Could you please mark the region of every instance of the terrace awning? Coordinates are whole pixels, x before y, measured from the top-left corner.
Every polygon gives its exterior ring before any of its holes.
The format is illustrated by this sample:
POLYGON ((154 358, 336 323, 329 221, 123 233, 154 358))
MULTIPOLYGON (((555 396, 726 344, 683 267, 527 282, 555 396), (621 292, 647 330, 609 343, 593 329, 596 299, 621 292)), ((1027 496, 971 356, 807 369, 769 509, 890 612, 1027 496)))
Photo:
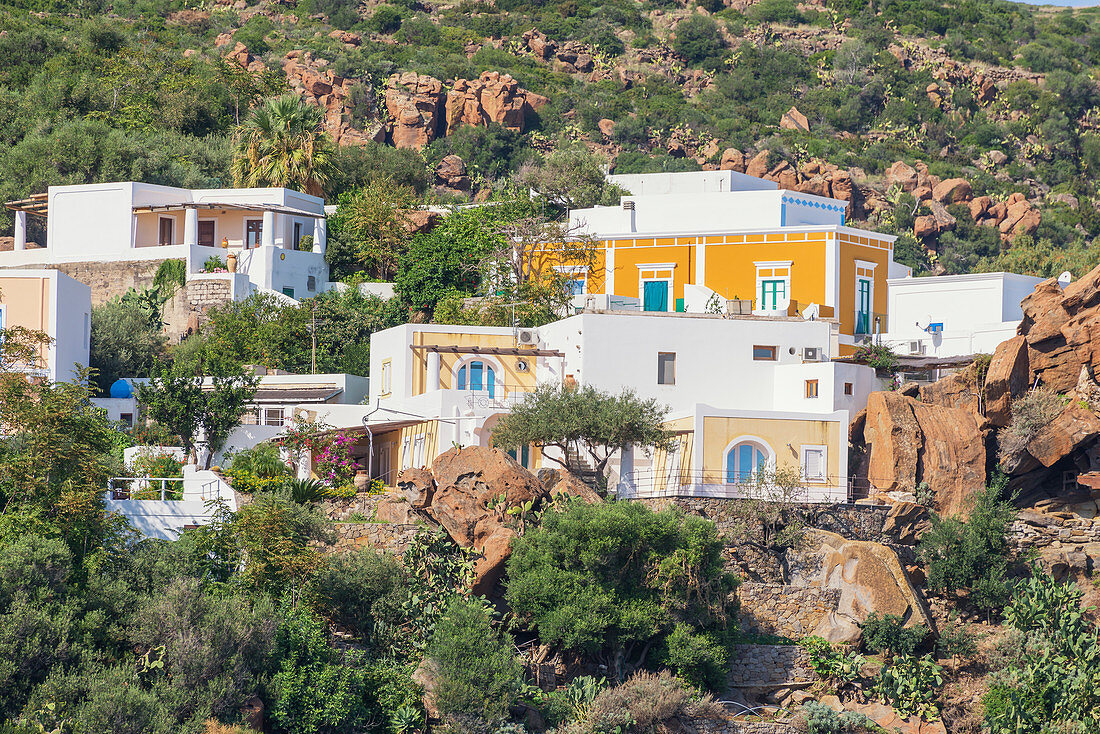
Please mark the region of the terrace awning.
POLYGON ((24 199, 5 202, 4 207, 13 211, 21 211, 38 216, 46 217, 48 213, 48 194, 47 193, 36 194, 24 199))
POLYGON ((432 352, 454 354, 470 354, 551 357, 565 357, 564 352, 546 349, 536 349, 515 347, 511 348, 502 347, 457 346, 445 345, 411 345, 412 349, 432 352))
POLYGON ((155 212, 178 211, 189 209, 212 210, 266 211, 308 218, 326 218, 324 213, 311 212, 279 204, 265 203, 246 204, 223 202, 180 202, 159 205, 133 206, 133 213, 150 213, 155 212))

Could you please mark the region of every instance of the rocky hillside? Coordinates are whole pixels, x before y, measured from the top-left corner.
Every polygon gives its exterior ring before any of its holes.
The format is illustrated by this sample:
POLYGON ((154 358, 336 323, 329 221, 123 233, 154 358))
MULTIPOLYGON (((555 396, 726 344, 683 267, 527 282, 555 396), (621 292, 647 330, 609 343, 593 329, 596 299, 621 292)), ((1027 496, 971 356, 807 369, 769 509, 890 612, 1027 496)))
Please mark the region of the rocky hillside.
POLYGON ((1007 3, 941 3, 931 0, 878 3, 844 0, 797 4, 792 0, 673 1, 585 0, 554 9, 534 1, 361 3, 344 0, 226 2, 191 9, 161 0, 141 9, 121 2, 70 5, 64 0, 23 0, 0 8, 0 90, 12 102, 0 120, 0 183, 9 198, 65 181, 135 178, 182 184, 228 182, 228 135, 246 108, 265 96, 290 90, 324 109, 327 132, 342 146, 342 175, 330 186, 330 198, 382 174, 443 200, 474 197, 560 146, 584 146, 619 173, 726 167, 765 175, 789 187, 850 200, 852 222, 901 235, 897 256, 920 271, 957 272, 995 268, 1048 274, 1095 265, 1089 246, 1100 229, 1093 202, 1100 152, 1094 113, 1100 94, 1086 70, 1100 61, 1100 29, 1088 11, 1051 11, 1007 3))

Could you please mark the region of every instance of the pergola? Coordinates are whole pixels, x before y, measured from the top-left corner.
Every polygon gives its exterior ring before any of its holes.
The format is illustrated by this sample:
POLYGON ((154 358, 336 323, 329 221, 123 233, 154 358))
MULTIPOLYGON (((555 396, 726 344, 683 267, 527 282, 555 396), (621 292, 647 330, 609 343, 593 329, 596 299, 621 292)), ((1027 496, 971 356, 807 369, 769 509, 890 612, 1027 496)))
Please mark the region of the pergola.
POLYGON ((29 214, 46 218, 48 214, 48 194, 42 192, 20 200, 5 202, 5 208, 15 212, 14 241, 14 250, 26 250, 27 222, 26 216, 29 214))
POLYGON ((199 211, 225 211, 261 212, 263 216, 263 223, 261 231, 262 246, 275 246, 275 218, 276 214, 314 219, 314 240, 316 248, 323 254, 327 235, 326 216, 323 211, 319 213, 272 203, 200 202, 175 202, 166 204, 133 206, 133 214, 184 211, 184 245, 197 245, 198 239, 199 211))

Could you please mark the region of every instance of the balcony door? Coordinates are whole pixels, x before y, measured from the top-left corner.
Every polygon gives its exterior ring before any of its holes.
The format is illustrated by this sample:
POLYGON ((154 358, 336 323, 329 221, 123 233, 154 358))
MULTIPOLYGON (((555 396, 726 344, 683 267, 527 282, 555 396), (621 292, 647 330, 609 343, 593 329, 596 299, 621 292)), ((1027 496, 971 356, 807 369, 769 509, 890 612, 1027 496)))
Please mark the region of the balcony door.
POLYGON ((245 224, 245 249, 251 249, 260 247, 262 240, 262 219, 248 219, 245 224))
POLYGON ((165 246, 174 244, 174 230, 175 220, 171 217, 159 217, 158 245, 165 246))
POLYGON ((868 279, 860 278, 857 282, 857 303, 856 334, 867 334, 871 333, 871 281, 868 279))

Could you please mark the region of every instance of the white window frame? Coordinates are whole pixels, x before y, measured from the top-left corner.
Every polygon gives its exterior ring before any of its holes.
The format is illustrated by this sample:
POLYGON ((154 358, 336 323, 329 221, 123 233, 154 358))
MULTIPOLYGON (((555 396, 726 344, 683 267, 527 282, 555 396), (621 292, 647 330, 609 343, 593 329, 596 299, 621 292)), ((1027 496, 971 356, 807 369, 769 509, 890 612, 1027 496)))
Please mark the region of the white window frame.
POLYGON ((667 307, 666 312, 675 312, 674 284, 675 272, 678 263, 643 263, 636 266, 639 272, 638 288, 639 308, 644 310, 644 283, 649 282, 665 282, 667 286, 667 307), (672 274, 668 277, 655 277, 643 278, 641 273, 648 270, 659 271, 668 269, 672 274))
POLYGON ((676 386, 676 371, 677 353, 675 352, 663 351, 657 351, 657 380, 656 384, 662 386, 676 386), (672 370, 672 380, 669 382, 662 382, 661 379, 662 375, 661 368, 661 357, 666 355, 671 356, 672 370))
POLYGON ((381 364, 380 387, 380 397, 390 396, 392 388, 392 360, 384 360, 381 364))
POLYGON ((775 452, 768 441, 759 436, 751 435, 740 435, 729 442, 724 448, 721 455, 722 459, 720 474, 722 479, 721 484, 732 485, 728 480, 728 458, 730 453, 734 448, 743 443, 753 443, 762 449, 766 455, 765 469, 771 472, 775 471, 777 461, 775 452))
MULTIPOLYGON (((461 369, 474 362, 480 361, 493 370, 494 400, 505 395, 505 385, 503 381, 505 373, 502 365, 497 360, 481 354, 472 354, 456 362, 452 369, 451 378, 452 389, 458 390, 458 374, 461 369)), ((478 390, 472 390, 468 386, 461 391, 466 392, 485 395, 489 394, 488 381, 486 380, 482 389, 478 390)))
POLYGON ((772 314, 785 312, 791 303, 791 278, 793 271, 793 261, 754 261, 756 272, 755 292, 757 307, 754 312, 758 314, 772 314), (776 308, 764 308, 763 285, 764 281, 774 281, 776 280, 783 281, 785 285, 785 295, 782 302, 777 302, 776 308), (774 269, 776 268, 786 268, 788 273, 784 276, 762 276, 760 271, 764 269, 774 269))
POLYGON ((160 230, 162 221, 167 220, 172 221, 172 235, 170 239, 174 241, 168 243, 168 245, 178 244, 174 240, 176 240, 178 228, 178 220, 177 216, 168 214, 158 214, 157 223, 156 246, 163 246, 160 240, 160 230))
MULTIPOLYGON (((866 280, 869 284, 868 334, 875 334, 874 320, 875 316, 874 308, 875 284, 876 279, 874 273, 877 263, 856 259, 855 264, 853 322, 853 334, 858 326, 858 319, 860 311, 859 295, 861 282, 866 280), (871 276, 862 275, 858 272, 861 268, 872 272, 871 276)), ((887 324, 882 324, 880 328, 885 329, 887 324)))
MULTIPOLYGON (((218 218, 206 217, 204 218, 199 218, 198 222, 200 226, 204 222, 213 222, 214 228, 213 247, 219 247, 219 240, 217 236, 218 232, 218 218)), ((196 230, 196 242, 198 239, 198 230, 196 230)))
POLYGON ((576 265, 570 266, 555 266, 555 270, 561 274, 568 277, 572 281, 580 280, 582 283, 582 288, 580 293, 570 293, 569 297, 581 296, 589 294, 588 285, 589 267, 576 265))
POLYGON ((251 249, 257 249, 263 245, 263 217, 244 217, 242 224, 242 249, 250 249, 248 244, 248 224, 251 222, 259 222, 260 226, 260 235, 259 240, 255 247, 251 249))
POLYGON ((402 441, 401 454, 401 470, 409 469, 412 465, 412 439, 410 436, 406 436, 402 441))
POLYGON ((263 410, 263 425, 266 426, 281 427, 285 426, 287 417, 287 412, 285 408, 280 406, 281 407, 265 407, 263 410), (269 414, 273 413, 276 411, 280 414, 279 423, 269 423, 269 414))
POLYGON ((828 445, 804 444, 800 446, 800 472, 803 481, 816 484, 828 484, 828 445), (810 477, 806 475, 806 460, 807 454, 811 451, 820 451, 822 458, 822 475, 818 477, 810 477))

